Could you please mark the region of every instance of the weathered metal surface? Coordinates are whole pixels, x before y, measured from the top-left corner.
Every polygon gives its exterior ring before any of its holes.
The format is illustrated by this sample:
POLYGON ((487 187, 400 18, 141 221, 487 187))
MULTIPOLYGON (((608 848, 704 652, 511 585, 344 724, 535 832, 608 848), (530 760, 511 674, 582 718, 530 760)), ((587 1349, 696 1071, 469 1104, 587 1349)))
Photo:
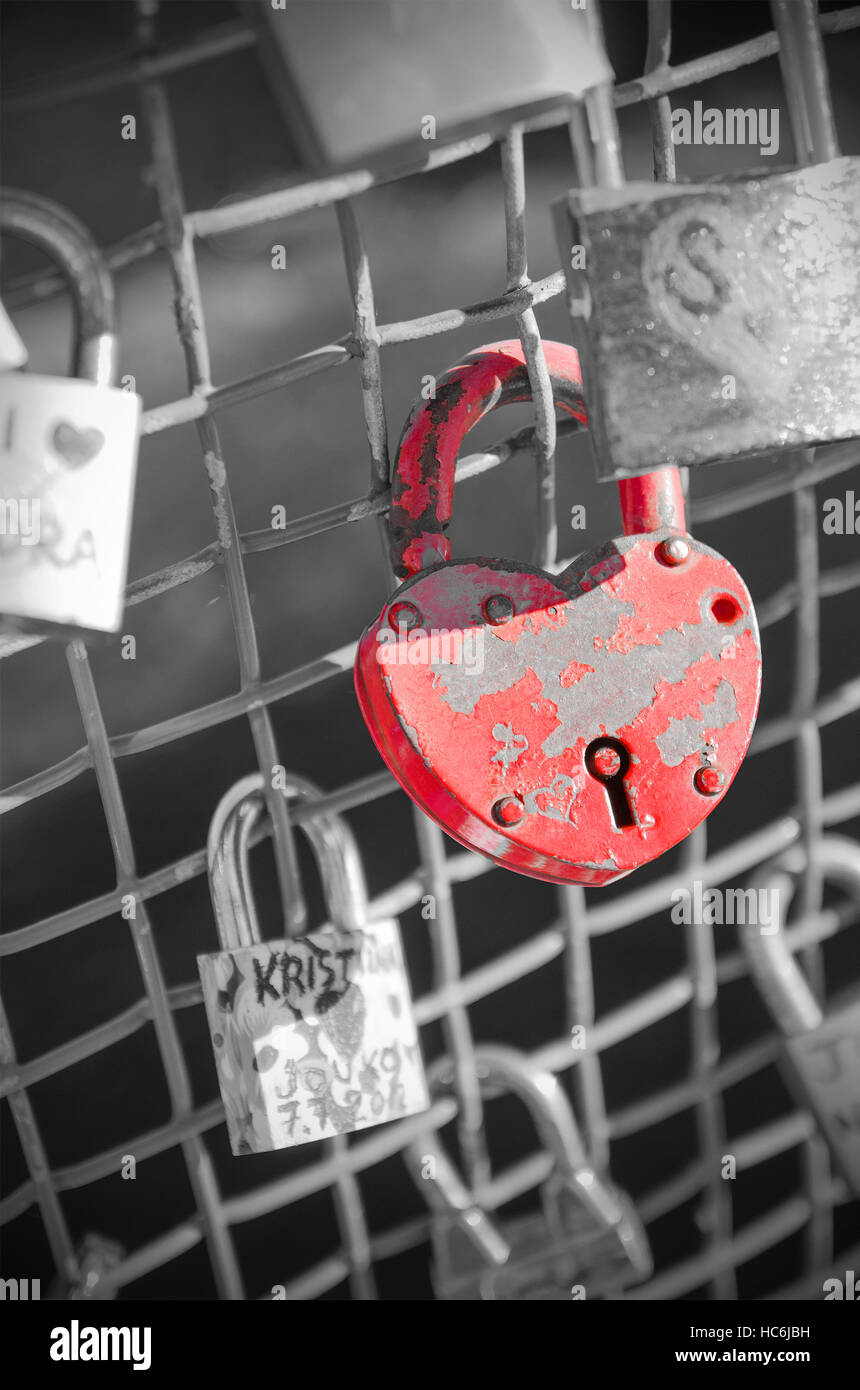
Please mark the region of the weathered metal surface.
MULTIPOLYGON (((399 441, 389 517, 392 565, 400 578, 420 572, 422 566, 451 558, 451 547, 445 533, 451 520, 456 462, 464 437, 489 411, 506 404, 531 400, 531 389, 523 346, 518 340, 509 340, 477 348, 439 378, 429 401, 420 397, 414 404, 399 441)), ((685 523, 683 494, 677 469, 665 467, 644 478, 637 477, 618 482, 624 532, 628 534, 669 526, 683 531, 685 523)), ((572 347, 545 339, 542 344, 555 406, 586 426, 588 420, 583 399, 579 357, 572 347)))
POLYGON ((701 185, 627 184, 622 190, 586 189, 570 193, 556 205, 557 236, 567 276, 574 331, 581 354, 599 477, 614 480, 664 464, 691 465, 855 437, 860 425, 860 159, 846 157, 806 169, 762 177, 745 177, 701 185))
POLYGON ((394 632, 385 612, 360 640, 355 679, 363 712, 382 756, 409 793, 456 839, 514 869, 551 880, 604 884, 660 855, 690 832, 724 795, 747 750, 760 692, 760 653, 754 609, 744 583, 726 560, 691 538, 689 560, 680 567, 665 566, 654 555, 665 531, 613 541, 558 578, 499 560, 477 560, 433 567, 398 590, 421 612, 421 626, 394 632), (586 751, 595 739, 617 739, 630 754, 619 792, 631 808, 627 825, 606 785, 586 769, 586 751), (517 615, 501 625, 487 623, 482 610, 488 596, 509 595, 517 615), (704 797, 693 782, 698 769, 717 765, 727 774, 722 793, 704 797), (516 797, 525 813, 517 823, 501 827, 492 810, 503 797, 516 797))
POLYGON ((427 1109, 428 1100, 397 922, 389 919, 355 931, 321 930, 300 938, 268 942, 198 957, 204 1000, 233 1155, 271 1151, 352 1132, 427 1109))
MULTIPOLYGON (((252 832, 264 808, 262 777, 253 775, 233 784, 217 806, 210 826, 207 854, 210 886, 221 951, 197 956, 204 1002, 233 1155, 268 1152, 349 1133, 424 1110, 429 1102, 398 923, 393 919, 369 923, 363 870, 355 841, 346 822, 334 812, 322 811, 304 824, 317 860, 332 925, 302 936, 262 943, 251 887, 248 851, 252 832)), ((319 795, 318 789, 301 777, 285 774, 285 794, 300 802, 319 795)))
MULTIPOLYGON (((393 555, 401 573, 411 575, 359 642, 354 679, 362 712, 383 758, 409 794, 457 840, 510 868, 548 881, 605 884, 656 857, 688 834, 724 796, 749 745, 760 692, 760 649, 753 605, 742 579, 727 561, 683 532, 683 499, 676 469, 618 484, 628 534, 580 558, 559 577, 501 558, 449 562, 450 546, 443 532, 451 513, 454 465, 465 430, 496 404, 528 396, 528 380, 520 344, 502 342, 474 353, 439 381, 435 399, 415 406, 401 440, 392 503, 393 555)), ((576 353, 561 344, 545 343, 556 402, 584 419, 576 353)))
MULTIPOLYGON (((399 578, 419 572, 423 564, 451 558, 450 542, 444 534, 452 515, 455 464, 463 439, 479 420, 498 406, 531 399, 531 390, 522 344, 516 339, 477 348, 437 380, 432 398, 416 400, 399 441, 389 520, 393 567, 399 578)), ((568 345, 546 342, 542 343, 556 406, 586 424, 578 357, 568 345)))

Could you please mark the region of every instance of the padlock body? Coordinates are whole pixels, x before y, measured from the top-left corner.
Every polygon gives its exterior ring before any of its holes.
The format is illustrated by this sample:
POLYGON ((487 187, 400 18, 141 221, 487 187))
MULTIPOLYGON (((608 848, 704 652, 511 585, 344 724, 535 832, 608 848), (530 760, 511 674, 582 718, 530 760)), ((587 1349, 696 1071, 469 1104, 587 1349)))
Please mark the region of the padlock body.
POLYGON ((820 1027, 811 1032, 784 1039, 790 1065, 789 1079, 793 1082, 799 1102, 812 1110, 830 1147, 837 1165, 852 1191, 860 1198, 860 996, 831 1009, 820 1027))
POLYGON ((136 468, 140 397, 131 392, 98 386, 83 380, 5 373, 0 376, 0 619, 5 627, 21 631, 68 635, 115 632, 122 621, 136 468))
POLYGON ((614 1233, 596 1226, 594 1219, 581 1205, 569 1204, 562 1227, 550 1228, 543 1213, 534 1213, 502 1224, 502 1232, 512 1251, 509 1261, 501 1267, 488 1266, 457 1226, 441 1226, 434 1234, 433 1288, 441 1301, 569 1301, 573 1298, 598 1299, 609 1293, 615 1293, 646 1277, 645 1271, 635 1271, 614 1233))
POLYGON ((323 929, 303 937, 257 944, 198 957, 205 1006, 234 1155, 286 1148, 351 1132, 427 1109, 429 1101, 397 922, 391 919, 353 931, 323 929))
POLYGON ((579 307, 574 323, 599 477, 608 480, 649 472, 657 461, 687 466, 852 438, 860 434, 860 339, 856 311, 860 287, 860 159, 842 158, 801 170, 696 184, 629 183, 620 189, 578 189, 556 205, 556 227, 572 305, 579 307))
POLYGON ((407 581, 359 643, 355 684, 366 722, 383 757, 410 796, 456 840, 507 867, 547 881, 602 885, 657 857, 688 834, 723 797, 748 748, 759 700, 761 665, 755 610, 742 579, 723 557, 689 536, 687 563, 670 567, 657 558, 668 531, 619 538, 584 556, 557 578, 513 561, 479 559, 436 566, 407 581), (625 765, 611 787, 593 775, 589 759, 602 739, 616 744, 625 765), (703 795, 694 782, 699 768, 720 768, 724 782, 717 794, 703 795), (515 614, 507 621, 491 623, 486 616, 490 598, 515 614), (414 609, 412 629, 394 628, 404 603, 414 609))

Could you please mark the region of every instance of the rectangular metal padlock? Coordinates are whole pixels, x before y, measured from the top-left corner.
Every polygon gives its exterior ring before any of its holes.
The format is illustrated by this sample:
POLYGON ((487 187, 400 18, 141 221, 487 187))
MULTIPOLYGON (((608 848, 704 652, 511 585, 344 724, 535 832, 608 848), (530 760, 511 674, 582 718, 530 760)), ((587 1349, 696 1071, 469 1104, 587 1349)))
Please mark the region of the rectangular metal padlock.
MULTIPOLYGON (((240 779, 221 799, 209 828, 208 859, 210 889, 222 951, 197 956, 204 1001, 233 1155, 266 1152, 334 1137, 426 1110, 429 1100, 398 925, 394 919, 368 922, 364 876, 355 840, 345 819, 324 811, 304 824, 318 861, 330 916, 337 924, 300 937, 262 942, 251 891, 247 856, 250 833, 265 810, 260 775, 240 779)), ((320 794, 300 777, 288 775, 287 795, 303 800, 320 794)))
MULTIPOLYGON (((474 1053, 475 1074, 480 1090, 503 1088, 522 1099, 553 1162, 553 1171, 541 1188, 542 1211, 498 1226, 457 1172, 435 1131, 421 1134, 404 1151, 408 1171, 432 1209, 433 1285, 439 1300, 516 1300, 545 1301, 598 1298, 649 1277, 654 1266, 647 1236, 631 1199, 589 1162, 572 1108, 557 1078, 527 1055, 505 1046, 482 1044, 474 1053)), ((451 1058, 443 1058, 432 1067, 433 1084, 443 1092, 451 1091, 456 1079, 451 1058)))
POLYGON ((588 188, 572 191, 555 205, 556 231, 567 279, 574 340, 579 350, 599 478, 617 480, 649 471, 658 465, 695 465, 848 439, 860 434, 860 158, 839 158, 824 164, 772 175, 745 175, 705 184, 629 183, 619 188, 588 188))
POLYGON ((424 159, 442 142, 490 130, 500 134, 515 119, 561 103, 612 77, 611 67, 581 5, 558 0, 341 0, 245 0, 244 8, 260 37, 260 58, 292 135, 306 163, 322 170, 377 158, 424 159))
POLYGON ((137 458, 141 398, 133 392, 115 388, 116 350, 113 285, 105 261, 87 229, 66 210, 34 194, 6 190, 0 201, 0 228, 47 251, 68 278, 76 308, 75 378, 39 376, 17 371, 0 371, 0 621, 6 629, 65 637, 117 632, 122 621, 137 458))
POLYGON ((198 957, 206 1009, 233 1154, 264 1152, 328 1138, 422 1111, 429 1104, 396 921, 375 922, 359 931, 322 930, 301 938, 273 941, 198 957))
POLYGON ((434 1290, 441 1301, 554 1301, 591 1300, 618 1293, 634 1283, 641 1282, 647 1271, 635 1269, 613 1230, 597 1228, 592 1215, 578 1203, 567 1202, 563 1227, 550 1227, 544 1213, 535 1213, 500 1224, 500 1232, 512 1251, 506 1265, 490 1266, 457 1224, 446 1224, 434 1230, 434 1290))
POLYGON ((0 535, 0 615, 11 629, 63 635, 116 632, 122 621, 135 475, 140 398, 136 394, 77 380, 12 373, 0 375, 0 481, 4 511, 4 534, 0 535))

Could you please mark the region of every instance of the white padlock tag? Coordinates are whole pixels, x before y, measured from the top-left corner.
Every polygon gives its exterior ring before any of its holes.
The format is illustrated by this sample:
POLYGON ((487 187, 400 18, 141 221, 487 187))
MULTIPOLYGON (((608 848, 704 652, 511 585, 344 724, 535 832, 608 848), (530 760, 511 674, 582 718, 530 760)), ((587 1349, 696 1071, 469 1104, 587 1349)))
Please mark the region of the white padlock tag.
POLYGON ((117 631, 122 619, 135 479, 141 399, 136 393, 97 385, 88 381, 12 373, 0 376, 0 615, 6 624, 24 630, 117 631))
POLYGON ((397 922, 391 919, 349 931, 327 928, 299 938, 267 942, 197 957, 232 1150, 235 1155, 287 1148, 354 1131, 426 1110, 429 1102, 397 922))

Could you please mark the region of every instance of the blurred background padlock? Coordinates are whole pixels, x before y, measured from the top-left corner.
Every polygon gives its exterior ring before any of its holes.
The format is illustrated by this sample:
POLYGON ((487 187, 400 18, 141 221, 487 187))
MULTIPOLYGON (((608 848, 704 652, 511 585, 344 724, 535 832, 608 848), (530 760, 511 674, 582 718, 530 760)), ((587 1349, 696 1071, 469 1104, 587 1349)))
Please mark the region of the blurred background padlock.
MULTIPOLYGON (((860 991, 857 987, 823 1005, 798 965, 786 935, 787 914, 796 890, 795 880, 805 869, 803 851, 796 848, 762 871, 750 882, 753 893, 769 895, 774 917, 766 924, 746 922, 740 933, 753 976, 785 1042, 785 1073, 802 1106, 810 1107, 832 1151, 837 1168, 854 1195, 860 1198, 860 991)), ((815 868, 828 880, 839 883, 860 902, 860 846, 843 836, 824 836, 814 847, 815 868)))
MULTIPOLYGON (((623 1289, 648 1277, 654 1264, 645 1231, 630 1199, 589 1162, 571 1106, 557 1078, 520 1052, 502 1046, 482 1045, 475 1053, 475 1071, 488 1097, 500 1089, 510 1091, 525 1105, 551 1161, 551 1173, 540 1189, 542 1212, 488 1227, 489 1219, 474 1195, 467 1192, 434 1133, 413 1141, 405 1156, 418 1189, 425 1192, 434 1211, 435 1288, 441 1300, 571 1301, 620 1294, 623 1289)), ((454 1069, 449 1059, 443 1059, 432 1067, 431 1086, 443 1091, 452 1087, 454 1069)))

